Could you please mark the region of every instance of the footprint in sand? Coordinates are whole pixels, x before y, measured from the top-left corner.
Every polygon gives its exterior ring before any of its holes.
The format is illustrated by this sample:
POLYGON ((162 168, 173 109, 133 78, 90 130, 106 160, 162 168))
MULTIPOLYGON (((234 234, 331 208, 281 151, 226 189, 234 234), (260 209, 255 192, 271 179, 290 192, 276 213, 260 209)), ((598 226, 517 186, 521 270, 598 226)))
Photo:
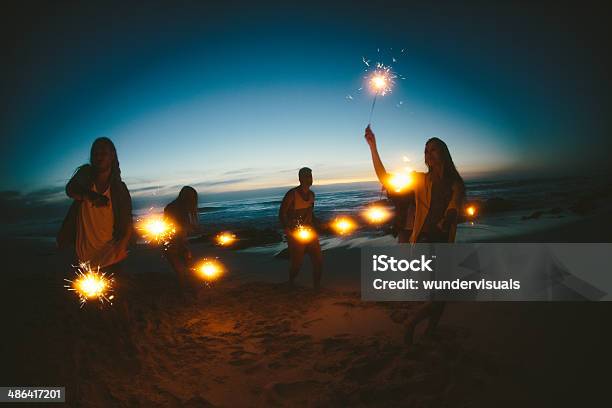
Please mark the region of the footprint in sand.
POLYGON ((323 319, 322 318, 318 318, 316 319, 310 320, 301 324, 302 328, 308 328, 314 323, 319 321, 323 321, 323 319))

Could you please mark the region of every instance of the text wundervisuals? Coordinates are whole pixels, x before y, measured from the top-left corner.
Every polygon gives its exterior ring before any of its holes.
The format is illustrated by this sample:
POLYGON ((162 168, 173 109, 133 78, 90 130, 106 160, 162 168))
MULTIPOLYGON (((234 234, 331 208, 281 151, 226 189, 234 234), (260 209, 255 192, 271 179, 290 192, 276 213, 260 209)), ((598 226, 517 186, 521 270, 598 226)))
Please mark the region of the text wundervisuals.
POLYGON ((385 280, 378 278, 372 281, 372 285, 375 290, 418 290, 422 289, 429 290, 520 290, 520 281, 511 279, 507 280, 488 280, 484 279, 476 280, 463 280, 459 279, 451 280, 426 280, 420 281, 413 279, 389 280, 385 280))

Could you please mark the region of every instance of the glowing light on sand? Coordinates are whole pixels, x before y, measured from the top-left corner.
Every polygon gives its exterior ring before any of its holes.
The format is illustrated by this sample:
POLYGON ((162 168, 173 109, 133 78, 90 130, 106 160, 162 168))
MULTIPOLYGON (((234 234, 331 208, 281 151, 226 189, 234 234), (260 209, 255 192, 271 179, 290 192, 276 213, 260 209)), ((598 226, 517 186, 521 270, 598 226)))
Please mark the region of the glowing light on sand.
POLYGON ((294 230, 292 234, 294 238, 303 243, 307 243, 313 240, 316 236, 316 235, 315 231, 311 228, 307 226, 304 226, 300 225, 294 230))
POLYGON ((193 268, 198 276, 208 283, 215 281, 221 277, 225 272, 225 268, 222 263, 215 259, 205 258, 196 264, 197 265, 193 268))
POLYGON ((410 175, 405 173, 398 173, 400 172, 391 174, 386 184, 387 188, 397 193, 405 191, 410 187, 412 183, 412 179, 410 175))
POLYGON ((472 218, 476 216, 477 212, 477 210, 475 206, 473 205, 471 205, 467 207, 466 206, 465 213, 467 216, 472 218))
POLYGON ((340 235, 348 235, 352 233, 356 229, 357 225, 350 217, 338 217, 332 222, 331 226, 334 231, 335 232, 340 235))
POLYGON ((220 246, 229 246, 233 244, 236 240, 236 235, 230 232, 224 232, 217 234, 215 238, 216 243, 220 246))
POLYGON ((64 285, 69 291, 74 291, 78 296, 82 307, 87 301, 97 299, 102 303, 107 302, 111 304, 114 295, 111 294, 113 290, 113 282, 112 275, 108 276, 100 270, 99 265, 96 269, 92 268, 89 262, 81 262, 78 266, 74 266, 76 276, 75 280, 63 279, 70 284, 64 285))
POLYGON ((176 228, 174 224, 160 215, 150 215, 137 222, 136 228, 144 240, 149 243, 162 244, 168 244, 176 232, 176 228))
POLYGON ((374 224, 381 224, 385 222, 391 218, 391 214, 389 210, 381 206, 377 205, 373 205, 366 209, 363 215, 369 223, 374 224))

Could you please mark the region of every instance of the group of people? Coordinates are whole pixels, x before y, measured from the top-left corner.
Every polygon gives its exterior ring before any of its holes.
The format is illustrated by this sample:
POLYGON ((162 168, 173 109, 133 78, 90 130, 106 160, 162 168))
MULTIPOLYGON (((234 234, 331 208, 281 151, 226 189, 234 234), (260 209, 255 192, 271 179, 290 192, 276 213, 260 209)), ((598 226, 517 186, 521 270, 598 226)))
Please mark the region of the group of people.
MULTIPOLYGON (((89 163, 79 167, 66 186, 66 193, 73 201, 58 236, 58 246, 72 249, 77 262, 89 262, 114 273, 119 284, 116 290, 122 290, 120 265, 128 255, 128 247, 133 238, 132 202, 128 188, 122 180, 116 147, 109 138, 103 137, 95 140, 91 147, 89 163)), ((425 163, 428 169, 427 173, 413 172, 411 189, 399 193, 387 188, 388 197, 396 206, 394 228, 399 243, 454 243, 459 212, 462 207, 465 194, 464 183, 454 164, 446 144, 437 137, 427 140, 424 153, 425 163)), ((290 254, 289 282, 293 285, 307 253, 311 258, 313 267, 313 285, 317 290, 321 284, 323 257, 318 237, 303 243, 291 233, 298 226, 318 227, 314 213, 315 193, 310 189, 313 183, 312 169, 304 167, 298 173, 300 185, 288 191, 283 198, 279 212, 280 223, 286 235, 290 254)), ((197 215, 198 193, 193 187, 184 186, 177 198, 165 207, 164 213, 178 228, 166 251, 166 258, 176 273, 181 287, 190 288, 191 253, 187 241, 189 234, 197 232, 199 227, 197 215)), ((432 334, 443 312, 444 302, 426 302, 407 325, 406 341, 411 342, 416 324, 425 319, 429 319, 427 333, 432 334)), ((390 178, 379 155, 375 135, 369 126, 365 129, 365 140, 369 146, 375 173, 383 187, 387 186, 390 178)))

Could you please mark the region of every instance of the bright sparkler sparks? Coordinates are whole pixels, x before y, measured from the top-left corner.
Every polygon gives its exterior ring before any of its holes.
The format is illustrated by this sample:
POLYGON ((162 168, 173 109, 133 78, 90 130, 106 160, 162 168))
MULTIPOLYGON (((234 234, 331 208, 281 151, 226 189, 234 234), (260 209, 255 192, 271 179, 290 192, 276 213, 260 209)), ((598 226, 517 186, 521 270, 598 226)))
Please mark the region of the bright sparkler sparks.
POLYGON ((150 243, 152 242, 156 244, 168 244, 176 232, 176 228, 174 224, 160 215, 150 215, 141 220, 138 221, 136 228, 140 233, 142 237, 146 242, 150 243))
POLYGON ((381 206, 377 205, 373 205, 366 209, 363 215, 369 223, 374 224, 381 224, 387 221, 391 216, 391 214, 389 210, 381 206))
POLYGON ((391 174, 386 184, 388 188, 397 193, 403 192, 409 188, 412 183, 412 179, 410 175, 405 173, 401 173, 397 173, 391 174))
MULTIPOLYGON (((390 66, 387 66, 381 63, 377 63, 374 70, 366 78, 370 88, 374 92, 374 96, 372 104, 368 123, 371 124, 372 117, 376 101, 379 95, 383 96, 391 92, 395 83, 395 79, 397 76, 392 70, 390 66)), ((369 67, 369 63, 365 65, 369 67)))
POLYGON ((108 276, 100 270, 99 266, 95 269, 91 268, 90 262, 81 262, 78 266, 74 266, 76 276, 75 280, 63 279, 70 284, 63 286, 70 291, 76 291, 82 308, 88 300, 98 299, 102 304, 107 301, 110 305, 114 296, 112 295, 113 287, 113 280, 112 275, 108 276))
POLYGON ((233 244, 236 240, 236 235, 230 232, 223 232, 218 234, 215 238, 216 243, 220 246, 229 246, 233 244))
POLYGON ((316 235, 315 231, 311 228, 306 226, 300 225, 293 232, 293 237, 299 241, 303 243, 307 243, 313 240, 316 236, 316 235))
POLYGON ((219 279, 225 272, 225 268, 222 263, 215 259, 203 258, 193 269, 197 274, 201 278, 208 284, 219 279))
POLYGON ((340 235, 349 235, 354 231, 357 226, 355 222, 351 218, 347 217, 340 217, 335 219, 331 226, 336 233, 340 235))
POLYGON ((370 73, 369 77, 367 78, 371 89, 375 94, 376 96, 379 95, 384 96, 392 91, 397 76, 392 70, 391 66, 386 66, 381 63, 376 63, 376 69, 370 73))
POLYGON ((475 206, 473 205, 471 205, 467 207, 466 206, 465 213, 469 218, 473 218, 476 216, 477 212, 477 210, 475 206))

